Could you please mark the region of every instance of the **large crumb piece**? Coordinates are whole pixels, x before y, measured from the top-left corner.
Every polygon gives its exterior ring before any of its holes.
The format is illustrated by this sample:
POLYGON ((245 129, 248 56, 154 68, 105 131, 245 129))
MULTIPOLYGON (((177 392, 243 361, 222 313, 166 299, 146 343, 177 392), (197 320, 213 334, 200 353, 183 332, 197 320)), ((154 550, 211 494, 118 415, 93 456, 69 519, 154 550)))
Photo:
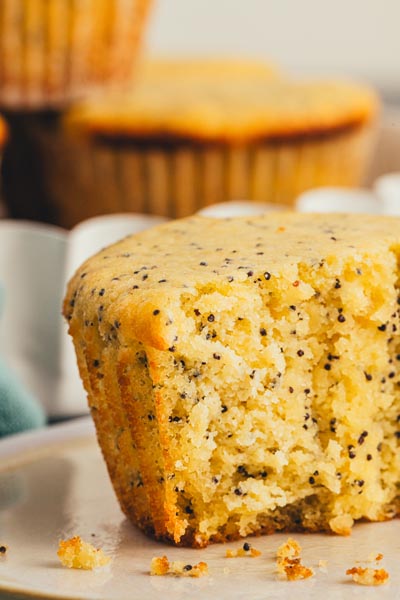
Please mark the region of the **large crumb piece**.
POLYGON ((286 559, 286 563, 284 566, 284 572, 288 581, 295 581, 304 579, 308 579, 314 575, 314 571, 312 569, 305 566, 301 564, 300 559, 286 559))
POLYGON ((151 563, 150 574, 159 576, 166 575, 171 575, 183 577, 193 577, 197 578, 208 574, 208 564, 202 561, 197 564, 193 565, 185 563, 182 561, 169 561, 165 555, 161 557, 153 557, 151 563))
POLYGON ((301 547, 296 540, 289 538, 286 542, 279 547, 277 551, 277 569, 278 573, 289 581, 293 581, 307 579, 315 575, 312 569, 301 564, 300 551, 301 553, 301 547))
POLYGON ((349 515, 340 515, 333 518, 329 520, 329 525, 332 531, 338 535, 347 536, 351 535, 352 529, 354 522, 353 518, 349 515))
POLYGON ((161 557, 153 557, 151 563, 150 574, 152 575, 156 575, 160 576, 168 574, 169 570, 169 563, 168 559, 165 555, 161 557))
POLYGON ((277 558, 282 559, 286 558, 290 559, 299 557, 301 552, 301 546, 297 541, 292 538, 287 538, 289 539, 279 547, 277 551, 277 558))
POLYGON ((63 566, 70 568, 90 570, 107 565, 111 559, 103 553, 103 550, 95 547, 88 543, 83 541, 79 536, 75 536, 67 540, 60 540, 57 554, 63 566))
POLYGON ((254 548, 246 541, 241 548, 235 550, 227 549, 226 552, 226 558, 245 557, 252 557, 252 558, 261 556, 262 552, 254 548))
POLYGON ((346 574, 352 576, 354 582, 360 585, 371 586, 376 586, 384 584, 388 581, 389 577, 389 573, 384 569, 379 569, 356 567, 347 570, 346 574))

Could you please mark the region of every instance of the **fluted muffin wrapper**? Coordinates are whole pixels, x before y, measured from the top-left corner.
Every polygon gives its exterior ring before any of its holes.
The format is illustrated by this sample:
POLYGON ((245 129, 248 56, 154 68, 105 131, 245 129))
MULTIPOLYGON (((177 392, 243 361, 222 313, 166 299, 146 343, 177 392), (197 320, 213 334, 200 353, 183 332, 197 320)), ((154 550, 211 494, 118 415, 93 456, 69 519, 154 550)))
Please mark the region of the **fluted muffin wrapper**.
MULTIPOLYGON (((73 137, 64 132, 58 123, 44 126, 38 119, 30 133, 30 142, 35 145, 34 154, 39 157, 40 171, 35 187, 43 190, 53 221, 69 228, 81 220, 95 215, 129 211, 176 217, 186 216, 208 205, 225 201, 241 199, 292 205, 300 193, 314 187, 331 185, 340 186, 356 186, 360 184, 368 162, 374 128, 369 124, 335 134, 293 141, 288 140, 252 143, 247 145, 178 143, 165 145, 148 143, 91 141, 73 137)), ((10 204, 16 206, 19 201, 12 189, 16 185, 15 178, 9 177, 11 188, 8 196, 10 204)), ((22 216, 19 208, 17 216, 22 216)))
POLYGON ((151 0, 2 0, 0 7, 0 105, 14 109, 23 108, 39 108, 62 105, 72 100, 111 86, 127 85, 132 79, 135 62, 151 0))

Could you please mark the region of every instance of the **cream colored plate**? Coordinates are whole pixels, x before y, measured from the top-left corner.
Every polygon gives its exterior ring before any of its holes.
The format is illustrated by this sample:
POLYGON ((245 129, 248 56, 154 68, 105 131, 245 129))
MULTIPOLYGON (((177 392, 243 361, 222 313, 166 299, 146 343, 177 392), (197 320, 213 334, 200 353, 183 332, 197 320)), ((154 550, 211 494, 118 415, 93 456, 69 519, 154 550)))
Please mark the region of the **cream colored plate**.
POLYGON ((101 456, 96 444, 91 423, 87 418, 75 422, 9 438, 0 442, 0 543, 9 546, 6 558, 0 558, 0 596, 10 598, 15 594, 37 598, 65 598, 103 600, 213 599, 226 600, 244 599, 259 600, 303 597, 308 599, 387 598, 400 598, 400 521, 358 525, 349 539, 325 535, 295 535, 303 548, 303 563, 315 569, 315 577, 306 581, 290 582, 280 581, 274 571, 274 551, 288 535, 277 535, 249 540, 263 555, 258 558, 225 559, 226 548, 238 548, 242 544, 215 545, 203 550, 179 549, 149 540, 126 521, 115 500, 101 456), (61 566, 56 555, 59 539, 78 534, 84 539, 102 547, 112 558, 111 564, 96 571, 67 570, 61 566), (351 583, 345 573, 346 569, 378 552, 385 554, 381 564, 390 572, 390 582, 379 588, 365 588, 351 583), (149 576, 150 558, 164 554, 172 560, 183 560, 186 564, 205 560, 209 566, 210 576, 197 579, 149 576), (318 567, 319 560, 327 560, 326 572, 318 567))

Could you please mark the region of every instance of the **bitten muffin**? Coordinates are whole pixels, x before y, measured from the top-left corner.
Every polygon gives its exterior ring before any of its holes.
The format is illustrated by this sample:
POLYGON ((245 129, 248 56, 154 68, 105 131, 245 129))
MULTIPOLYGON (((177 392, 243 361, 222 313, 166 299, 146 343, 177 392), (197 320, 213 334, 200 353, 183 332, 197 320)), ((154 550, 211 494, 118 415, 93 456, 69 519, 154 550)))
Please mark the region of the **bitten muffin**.
POLYGON ((284 79, 268 66, 257 63, 212 61, 166 61, 146 68, 133 93, 111 96, 78 104, 68 112, 60 126, 57 118, 34 124, 34 138, 41 163, 43 187, 61 224, 69 226, 86 217, 110 212, 135 211, 177 217, 188 216, 204 206, 229 200, 247 199, 292 205, 298 194, 309 188, 322 185, 358 185, 370 153, 372 125, 377 111, 377 98, 369 88, 349 83, 331 81, 307 82, 284 79))
POLYGON ((400 385, 399 284, 400 238, 398 218, 358 215, 312 215, 287 212, 259 217, 218 220, 199 216, 171 222, 128 238, 104 250, 84 263, 70 282, 64 306, 98 436, 114 487, 124 513, 150 535, 182 545, 204 546, 211 542, 282 530, 327 531, 348 535, 355 519, 386 520, 398 514, 400 385))
POLYGON ((74 99, 115 86, 125 86, 132 81, 132 72, 150 4, 150 0, 63 0, 2 0, 0 24, 0 106, 15 109, 60 107, 74 99))

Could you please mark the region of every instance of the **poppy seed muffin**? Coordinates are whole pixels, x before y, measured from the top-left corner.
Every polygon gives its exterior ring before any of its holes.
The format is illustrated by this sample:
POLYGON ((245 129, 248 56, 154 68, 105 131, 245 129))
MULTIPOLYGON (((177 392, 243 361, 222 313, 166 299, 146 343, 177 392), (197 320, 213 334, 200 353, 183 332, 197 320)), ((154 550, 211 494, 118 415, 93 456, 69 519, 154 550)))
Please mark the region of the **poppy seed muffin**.
POLYGON ((122 89, 131 84, 136 60, 152 0, 35 0, 2 0, 0 24, 0 106, 13 110, 40 110, 64 106, 74 100, 115 87, 122 89))
MULTIPOLYGON (((369 161, 379 102, 374 91, 367 86, 340 80, 298 80, 274 71, 271 65, 250 61, 213 59, 162 60, 145 63, 133 89, 125 93, 108 94, 78 102, 62 115, 36 115, 23 123, 24 141, 40 159, 35 181, 25 179, 27 188, 42 189, 47 205, 51 207, 56 223, 69 227, 90 216, 117 212, 140 212, 178 218, 190 215, 205 206, 231 200, 247 200, 293 205, 298 195, 308 189, 324 185, 351 186, 359 185, 369 161)), ((10 176, 7 185, 7 199, 14 215, 27 195, 18 189, 16 179, 10 176)), ((10 165, 8 171, 20 172, 22 167, 10 165)), ((16 148, 16 159, 22 153, 16 148)), ((25 173, 33 168, 28 164, 25 173)))
POLYGON ((373 216, 295 214, 289 212, 258 217, 217 220, 198 216, 169 223, 127 238, 97 254, 82 265, 69 284, 64 307, 100 443, 118 499, 125 514, 150 535, 182 545, 200 546, 261 532, 288 531, 332 531, 347 535, 356 519, 385 520, 398 514, 400 382, 399 289, 400 228, 398 219, 373 216))
MULTIPOLYGON (((235 77, 233 67, 217 77, 219 62, 212 68, 211 61, 205 69, 193 69, 195 75, 190 76, 190 68, 177 68, 177 76, 163 77, 161 69, 149 71, 130 94, 87 101, 73 107, 66 116, 64 126, 82 142, 76 145, 76 152, 86 152, 98 167, 93 172, 106 171, 102 185, 92 179, 92 192, 84 198, 92 197, 99 210, 100 184, 110 190, 108 206, 113 204, 115 212, 123 207, 173 217, 186 217, 204 206, 225 201, 242 199, 293 205, 297 195, 308 189, 324 185, 356 186, 360 183, 369 160, 378 106, 377 96, 369 87, 339 80, 302 81, 272 72, 270 67, 239 69, 235 77)), ((76 161, 77 176, 88 184, 87 170, 82 167, 84 160, 76 161)))

